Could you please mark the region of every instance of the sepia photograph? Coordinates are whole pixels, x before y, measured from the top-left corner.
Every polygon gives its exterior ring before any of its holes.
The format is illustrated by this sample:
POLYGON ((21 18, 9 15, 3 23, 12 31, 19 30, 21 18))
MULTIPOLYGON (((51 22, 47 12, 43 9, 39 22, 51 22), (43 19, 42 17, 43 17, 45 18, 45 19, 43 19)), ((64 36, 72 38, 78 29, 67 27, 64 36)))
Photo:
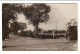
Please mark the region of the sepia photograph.
POLYGON ((5 51, 78 51, 78 7, 77 3, 2 3, 2 50, 5 51))

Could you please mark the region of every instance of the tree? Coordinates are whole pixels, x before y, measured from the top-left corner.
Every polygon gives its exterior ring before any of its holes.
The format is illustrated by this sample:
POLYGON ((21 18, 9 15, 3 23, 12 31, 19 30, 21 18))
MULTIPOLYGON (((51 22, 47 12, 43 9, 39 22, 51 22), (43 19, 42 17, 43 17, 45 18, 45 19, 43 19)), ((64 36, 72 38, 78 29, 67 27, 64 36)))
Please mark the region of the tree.
POLYGON ((49 14, 50 10, 50 6, 48 6, 45 4, 32 4, 32 5, 25 8, 24 9, 23 13, 24 13, 27 19, 29 19, 30 23, 33 24, 34 28, 35 26, 36 33, 38 36, 38 27, 39 23, 47 22, 49 18, 48 12, 49 14))
POLYGON ((18 33, 18 30, 21 30, 21 32, 25 29, 27 28, 26 23, 14 22, 12 27, 10 28, 12 28, 15 35, 18 33))
POLYGON ((22 12, 22 8, 23 10, 22 5, 16 4, 2 4, 2 28, 3 32, 2 30, 3 40, 5 40, 5 38, 9 35, 10 31, 10 30, 7 25, 8 25, 9 20, 12 19, 15 21, 16 17, 16 13, 18 13, 22 12))
POLYGON ((27 24, 25 23, 19 23, 18 21, 18 26, 19 30, 23 31, 23 30, 27 28, 27 24))

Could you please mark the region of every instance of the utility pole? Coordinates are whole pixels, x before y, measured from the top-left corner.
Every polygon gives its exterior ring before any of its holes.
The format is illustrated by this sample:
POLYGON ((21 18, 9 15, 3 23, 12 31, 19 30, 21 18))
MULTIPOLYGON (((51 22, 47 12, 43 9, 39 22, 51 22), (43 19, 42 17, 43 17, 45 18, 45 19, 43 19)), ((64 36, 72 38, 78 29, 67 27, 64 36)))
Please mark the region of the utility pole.
POLYGON ((57 29, 57 20, 56 22, 56 31, 57 29))
POLYGON ((57 20, 56 22, 56 37, 57 35, 57 20))

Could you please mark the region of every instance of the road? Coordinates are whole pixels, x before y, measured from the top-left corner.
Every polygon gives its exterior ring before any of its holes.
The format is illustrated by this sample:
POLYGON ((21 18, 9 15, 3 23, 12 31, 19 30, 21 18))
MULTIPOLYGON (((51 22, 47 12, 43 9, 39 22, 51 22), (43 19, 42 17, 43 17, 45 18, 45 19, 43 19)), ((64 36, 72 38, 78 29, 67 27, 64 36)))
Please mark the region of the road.
POLYGON ((77 41, 70 41, 66 40, 63 36, 63 38, 53 39, 44 39, 36 38, 24 37, 20 37, 16 35, 12 35, 14 36, 11 36, 9 40, 7 40, 3 41, 3 45, 7 44, 6 45, 6 47, 1 49, 4 51, 77 51, 77 47, 78 49, 77 45, 77 41))

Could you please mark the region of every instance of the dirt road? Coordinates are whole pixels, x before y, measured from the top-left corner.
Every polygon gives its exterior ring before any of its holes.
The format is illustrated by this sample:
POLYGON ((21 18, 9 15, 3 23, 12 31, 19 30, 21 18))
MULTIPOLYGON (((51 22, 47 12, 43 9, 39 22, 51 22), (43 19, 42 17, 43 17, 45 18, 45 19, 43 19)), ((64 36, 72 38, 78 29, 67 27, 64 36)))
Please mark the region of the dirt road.
POLYGON ((77 46, 77 41, 69 41, 64 38, 52 39, 44 39, 36 38, 24 37, 20 37, 16 35, 12 35, 14 36, 11 36, 9 40, 3 41, 3 45, 7 44, 6 45, 7 47, 6 48, 2 48, 4 52, 5 51, 76 51, 78 47, 77 46))

